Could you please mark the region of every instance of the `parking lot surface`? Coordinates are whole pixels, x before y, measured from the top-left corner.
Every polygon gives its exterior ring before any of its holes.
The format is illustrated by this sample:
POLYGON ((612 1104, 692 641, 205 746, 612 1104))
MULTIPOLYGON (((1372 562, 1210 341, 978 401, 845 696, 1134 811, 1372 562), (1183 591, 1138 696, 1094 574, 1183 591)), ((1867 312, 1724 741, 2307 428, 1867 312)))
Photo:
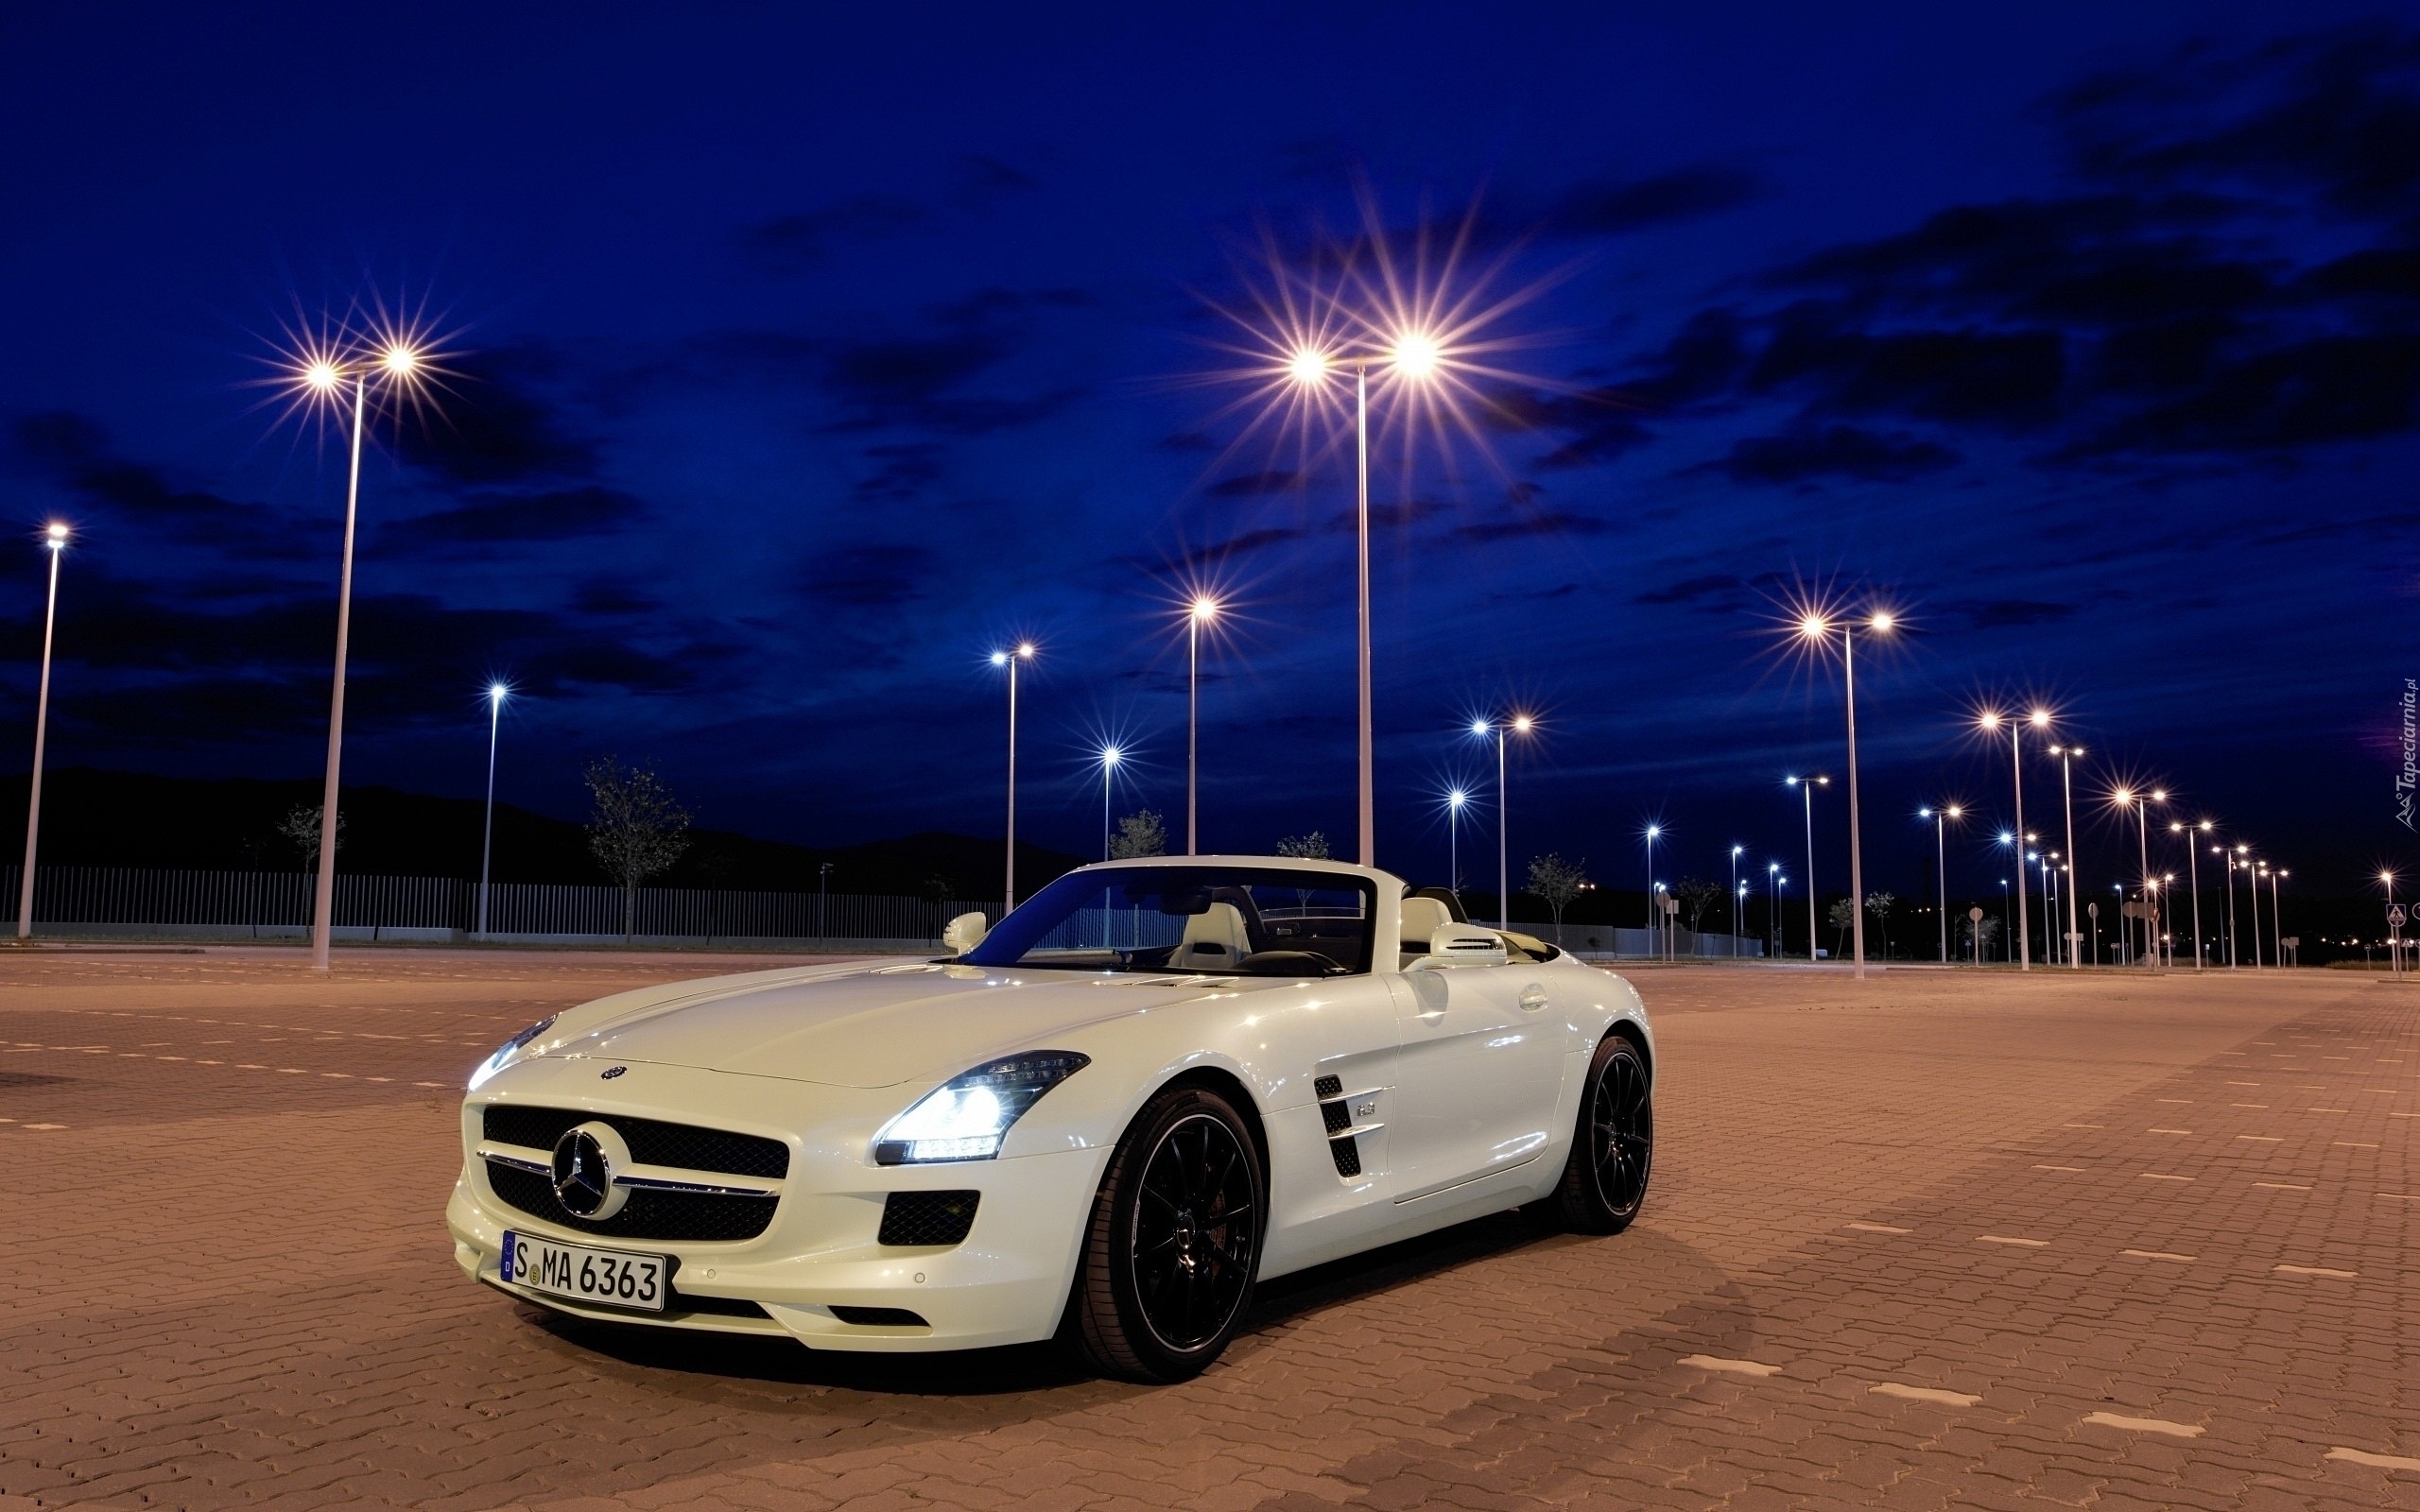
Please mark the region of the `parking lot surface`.
POLYGON ((899 1508, 1928 1507, 2420 1508, 2420 1193, 2411 1156, 2420 1112, 2420 991, 2338 971, 2087 974, 1648 967, 1635 975, 1660 1032, 1655 1180, 1640 1223, 1616 1239, 1543 1238, 1512 1215, 1269 1286, 1227 1360, 1197 1382, 1157 1390, 1072 1377, 1044 1349, 914 1359, 818 1354, 784 1342, 674 1337, 552 1320, 460 1277, 441 1214, 459 1162, 456 1114, 464 1073, 521 1023, 606 991, 756 962, 643 955, 355 952, 316 978, 294 952, 15 954, 0 958, 0 1211, 7 1228, 0 1333, 0 1507, 899 1508))

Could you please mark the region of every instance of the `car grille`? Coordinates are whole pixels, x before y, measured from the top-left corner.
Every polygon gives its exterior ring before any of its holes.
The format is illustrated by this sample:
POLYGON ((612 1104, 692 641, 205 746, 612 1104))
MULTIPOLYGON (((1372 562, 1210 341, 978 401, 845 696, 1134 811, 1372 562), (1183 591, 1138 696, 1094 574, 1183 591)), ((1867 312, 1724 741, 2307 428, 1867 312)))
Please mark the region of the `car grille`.
POLYGON ((891 1246, 952 1246, 961 1243, 970 1232, 981 1194, 971 1189, 920 1192, 894 1192, 887 1198, 877 1242, 891 1246))
POLYGON ((721 1174, 780 1178, 786 1177, 789 1154, 786 1144, 778 1140, 617 1114, 593 1114, 576 1110, 500 1103, 488 1105, 482 1112, 484 1137, 492 1142, 550 1152, 564 1131, 587 1122, 601 1122, 613 1127, 629 1146, 632 1160, 637 1163, 721 1174))
POLYGON ((498 1198, 510 1207, 561 1227, 602 1237, 668 1241, 737 1241, 756 1238, 769 1227, 779 1200, 774 1195, 753 1196, 638 1189, 631 1192, 625 1205, 609 1218, 596 1221, 572 1214, 558 1201, 549 1177, 491 1160, 485 1163, 489 1185, 498 1198))

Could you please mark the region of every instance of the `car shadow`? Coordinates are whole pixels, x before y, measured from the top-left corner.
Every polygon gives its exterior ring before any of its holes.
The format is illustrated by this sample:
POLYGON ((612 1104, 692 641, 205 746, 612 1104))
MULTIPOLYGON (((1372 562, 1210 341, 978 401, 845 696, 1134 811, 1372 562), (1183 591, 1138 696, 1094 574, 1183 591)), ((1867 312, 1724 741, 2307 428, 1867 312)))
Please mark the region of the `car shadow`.
MULTIPOLYGON (((1046 1392, 1053 1408, 1065 1405, 1064 1393, 1095 1393, 1106 1398, 1150 1389, 1099 1379, 1073 1365, 1049 1343, 923 1354, 884 1354, 812 1349, 786 1337, 706 1333, 575 1318, 520 1303, 523 1318, 569 1347, 641 1371, 857 1392, 885 1397, 996 1398, 1046 1392)), ((1472 1263, 1530 1247, 1572 1242, 1542 1229, 1524 1214, 1508 1211, 1273 1280, 1260 1287, 1237 1340, 1238 1344, 1331 1308, 1347 1305, 1472 1263)))

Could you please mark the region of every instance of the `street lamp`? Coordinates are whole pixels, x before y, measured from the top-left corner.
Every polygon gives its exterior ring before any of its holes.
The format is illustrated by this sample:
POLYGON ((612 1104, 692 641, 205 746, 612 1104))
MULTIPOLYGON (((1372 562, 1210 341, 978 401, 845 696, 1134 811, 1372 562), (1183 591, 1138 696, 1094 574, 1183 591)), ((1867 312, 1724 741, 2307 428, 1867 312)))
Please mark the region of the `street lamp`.
POLYGON ((2183 834, 2188 858, 2188 879, 2192 893, 2191 904, 2195 937, 2195 963, 2197 971, 2205 969, 2204 939, 2199 913, 2198 856, 2199 849, 2197 834, 2206 835, 2213 827, 2213 822, 2205 818, 2189 827, 2181 821, 2171 821, 2170 833, 2183 834))
POLYGON ((1219 606, 1214 598, 1200 593, 1192 601, 1187 617, 1188 655, 1188 723, 1186 808, 1186 855, 1198 854, 1198 683, 1200 638, 1203 626, 1216 617, 1219 606))
POLYGON ((1932 819, 1936 826, 1937 852, 1936 872, 1937 876, 1941 962, 1946 965, 1945 848, 1945 824, 1946 820, 1962 818, 1962 805, 1951 804, 1937 808, 1920 808, 1920 817, 1932 819))
POLYGON ((1112 782, 1122 753, 1117 746, 1112 744, 1102 746, 1098 756, 1102 774, 1103 816, 1103 861, 1111 860, 1112 843, 1112 782))
POLYGON ((2155 930, 2152 878, 2148 863, 2148 804, 2152 801, 2165 802, 2167 796, 2163 789, 2140 794, 2121 785, 2111 793, 2112 804, 2132 810, 2138 821, 2138 861, 2140 868, 2140 912, 2143 924, 2147 964, 2156 967, 2158 960, 2154 936, 2155 930))
POLYGON ((1661 825, 1650 824, 1643 831, 1646 857, 1647 875, 1650 883, 1650 930, 1659 927, 1661 914, 1660 900, 1654 895, 1661 891, 1660 885, 1654 884, 1653 851, 1656 842, 1662 833, 1661 825))
MULTIPOLYGON (((1842 639, 1846 724, 1849 818, 1851 833, 1851 890, 1854 974, 1858 977, 1866 975, 1862 892, 1853 658, 1853 622, 1843 618, 1839 625, 1842 639)), ((1801 636, 1826 644, 1831 625, 1823 615, 1810 613, 1800 620, 1801 636)), ((1875 633, 1889 634, 1894 627, 1894 617, 1887 611, 1876 611, 1867 618, 1866 627, 1875 633)))
MULTIPOLYGON (((1995 710, 1987 710, 1978 716, 1978 725, 1988 733, 1996 733, 2004 722, 2011 733, 2016 830, 2024 830, 2021 745, 2023 729, 2028 725, 2046 732, 2053 720, 2048 710, 2036 707, 2022 721, 1995 710)), ((2030 925, 2024 910, 2024 870, 2021 863, 2016 869, 2016 927, 2019 936, 2017 956, 2020 971, 2031 971, 2030 925)))
POLYGON ((46 712, 52 662, 53 635, 60 560, 72 532, 68 524, 55 521, 45 527, 42 540, 50 556, 42 662, 38 695, 36 732, 30 780, 26 851, 21 877, 21 894, 17 938, 29 938, 36 868, 36 853, 46 737, 46 712))
POLYGON ((1459 895, 1461 885, 1459 868, 1459 820, 1469 800, 1469 794, 1464 788, 1455 787, 1447 792, 1445 799, 1449 820, 1449 886, 1459 895))
POLYGON ((2070 743, 2048 747, 2049 753, 2061 757, 2063 803, 2066 823, 2066 859, 2070 883, 2066 894, 2066 959, 2071 968, 2082 969, 2081 936, 2076 917, 2077 895, 2073 883, 2078 858, 2073 819, 2071 766, 2073 759, 2084 753, 2084 747, 2070 743))
POLYGON ((2214 854, 2221 857, 2225 862, 2227 880, 2227 949, 2229 970, 2238 969, 2238 959, 2237 944, 2238 930, 2235 902, 2235 882, 2236 861, 2224 846, 2214 845, 2211 849, 2214 854))
POLYGON ((1360 864, 1374 867, 1374 797, 1372 672, 1369 485, 1369 369, 1373 361, 1380 362, 1404 381, 1422 382, 1436 376, 1444 355, 1438 337, 1421 330, 1397 331, 1384 350, 1343 358, 1313 345, 1297 348, 1285 364, 1287 375, 1302 387, 1324 387, 1340 360, 1351 360, 1354 369, 1357 465, 1357 599, 1358 832, 1360 864))
POLYGON ((1806 819, 1806 841, 1808 877, 1809 956, 1810 964, 1817 959, 1817 926, 1811 828, 1811 793, 1814 786, 1828 784, 1828 776, 1820 775, 1806 779, 1790 776, 1786 778, 1786 784, 1802 790, 1806 819))
POLYGON ((507 684, 496 680, 488 689, 488 700, 491 705, 491 744, 480 882, 478 894, 476 936, 482 938, 488 935, 490 913, 490 872, 500 710, 511 691, 507 684))
POLYGON ((1004 910, 1012 910, 1015 905, 1015 803, 1018 674, 1020 665, 1032 660, 1037 650, 1031 642, 1019 642, 1012 648, 994 650, 989 658, 993 665, 1007 668, 1008 712, 1007 743, 1007 822, 1004 910))
POLYGON ((1783 942, 1783 930, 1780 909, 1787 879, 1777 863, 1769 863, 1769 913, 1773 936, 1772 958, 1778 959, 1782 954, 1783 942))
MULTIPOLYGON (((2393 915, 2394 907, 2394 890, 2397 878, 2392 870, 2381 868, 2377 878, 2385 891, 2385 902, 2389 922, 2389 945, 2391 956, 2391 973, 2400 976, 2402 968, 2402 946, 2400 927, 2394 923, 2393 915)), ((2367 949, 2365 945, 2365 964, 2367 960, 2367 949)))
POLYGON ((2282 927, 2281 881, 2287 872, 2283 868, 2271 871, 2273 913, 2273 939, 2276 963, 2282 969, 2284 962, 2284 952, 2282 927))
POLYGON ((1495 739, 1498 773, 1499 929, 1509 928, 1509 804, 1507 795, 1506 736, 1508 731, 1527 735, 1534 730, 1534 719, 1527 714, 1515 714, 1506 721, 1485 716, 1472 723, 1471 733, 1483 738, 1493 732, 1495 739))
POLYGON ((424 366, 422 354, 408 340, 393 339, 373 354, 323 352, 307 356, 293 376, 308 394, 328 403, 341 404, 349 383, 352 412, 347 498, 341 557, 337 626, 314 908, 312 966, 319 971, 330 971, 339 776, 361 455, 367 408, 367 387, 373 377, 389 387, 408 387, 417 382, 424 366))
POLYGON ((1738 936, 1741 925, 1740 913, 1741 885, 1738 880, 1738 863, 1745 847, 1735 844, 1730 852, 1732 874, 1732 907, 1730 956, 1737 959, 1738 936))

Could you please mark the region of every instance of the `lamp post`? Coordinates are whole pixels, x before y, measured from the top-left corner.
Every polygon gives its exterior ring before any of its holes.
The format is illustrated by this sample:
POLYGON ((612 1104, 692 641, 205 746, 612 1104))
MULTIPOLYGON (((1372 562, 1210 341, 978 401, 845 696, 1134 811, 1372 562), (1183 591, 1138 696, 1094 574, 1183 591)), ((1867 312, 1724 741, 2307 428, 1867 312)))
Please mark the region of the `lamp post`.
POLYGON ((1509 928, 1509 802, 1507 793, 1506 736, 1508 731, 1528 734, 1534 729, 1534 720, 1529 714, 1515 714, 1506 721, 1489 717, 1473 722, 1472 733, 1483 737, 1493 732, 1495 739, 1497 773, 1499 876, 1499 929, 1509 928))
POLYGON ((510 694, 509 686, 499 681, 491 684, 487 695, 491 707, 491 745, 480 879, 477 907, 477 936, 484 939, 489 932, 490 905, 490 881, 496 766, 501 708, 510 694))
POLYGON ((2122 786, 2111 793, 2112 803, 2132 811, 2138 820, 2139 911, 2144 929, 2145 963, 2156 968, 2159 954, 2153 947, 2155 927, 2152 877, 2148 866, 2148 802, 2167 800, 2164 790, 2142 794, 2122 786))
POLYGON ((1804 779, 1794 776, 1786 777, 1786 784, 1799 788, 1802 792, 1805 811, 1806 839, 1808 876, 1809 959, 1811 964, 1817 959, 1818 938, 1811 832, 1811 792, 1815 785, 1828 785, 1828 776, 1819 776, 1804 779))
MULTIPOLYGON (((1853 651, 1853 623, 1843 618, 1840 625, 1842 638, 1846 730, 1849 817, 1851 835, 1851 897, 1855 975, 1861 978, 1866 974, 1865 955, 1864 905, 1861 880, 1861 848, 1856 733, 1853 651)), ((1801 621, 1801 634, 1808 639, 1827 642, 1830 623, 1820 615, 1808 615, 1801 621)), ((1893 615, 1877 610, 1867 617, 1866 627, 1875 633, 1889 634, 1894 626, 1893 615)))
MULTIPOLYGON (((2390 869, 2380 869, 2377 879, 2384 888, 2386 908, 2389 920, 2389 939, 2391 974, 2400 976, 2402 954, 2400 929, 2393 922, 2393 912, 2394 907, 2394 889, 2397 876, 2390 869)), ((2367 959, 2367 949, 2365 945, 2365 964, 2367 959)))
POLYGON ((1650 824, 1643 831, 1646 858, 1646 868, 1650 888, 1649 905, 1650 913, 1649 927, 1652 930, 1659 927, 1662 916, 1660 905, 1661 885, 1654 882, 1653 850, 1661 833, 1661 825, 1650 824))
MULTIPOLYGON (((1979 724, 1986 732, 1996 732, 2004 722, 2009 726, 2011 736, 2016 831, 2024 831, 2021 745, 2023 728, 2028 723, 2039 730, 2047 730, 2051 721, 2049 711, 2036 707, 2022 722, 1995 711, 1987 711, 1979 716, 1979 724)), ((2016 956, 2020 971, 2030 971, 2031 960, 2030 929, 2024 907, 2024 870, 2021 862, 2016 870, 2016 927, 2018 935, 2016 956)))
POLYGON ((1011 648, 993 651, 990 659, 993 665, 1006 668, 1008 675, 1007 775, 1007 816, 1004 910, 1013 910, 1015 903, 1015 804, 1018 675, 1020 665, 1032 660, 1037 650, 1031 642, 1020 642, 1011 648))
POLYGON ((2273 907, 2272 914, 2273 942, 2274 946, 2273 956, 2280 969, 2285 965, 2282 928, 2281 881, 2287 873, 2282 868, 2271 871, 2273 907))
POLYGON ((1732 874, 1732 909, 1730 955, 1737 959, 1739 931, 1741 927, 1741 885, 1738 880, 1738 865, 1744 847, 1735 844, 1730 852, 1732 874))
POLYGON ((2061 758, 2063 804, 2066 826, 2066 861, 2070 883, 2066 892, 2067 961, 2071 968, 2081 969, 2083 965, 2080 932, 2076 915, 2077 894, 2073 885, 2080 853, 2076 848, 2073 816, 2071 765, 2074 758, 2084 753, 2083 747, 2069 743, 2048 747, 2048 752, 2061 758))
POLYGON ((1937 877, 1941 962, 1946 965, 1945 820, 1962 817, 1962 806, 1952 804, 1937 808, 1920 808, 1920 817, 1932 819, 1936 827, 1937 852, 1936 872, 1937 877))
POLYGON ((2223 846, 2212 846, 2213 853, 2221 856, 2225 863, 2227 885, 2227 942, 2228 969, 2238 969, 2238 959, 2237 944, 2238 930, 2235 902, 2235 880, 2236 861, 2223 846))
POLYGON ((53 638, 60 560, 71 534, 69 525, 54 521, 43 530, 43 543, 50 556, 42 662, 38 695, 36 731, 29 784, 28 813, 25 857, 21 876, 21 891, 17 938, 29 938, 36 870, 37 844, 46 738, 47 696, 51 679, 53 638))
POLYGON ((2248 846, 2239 844, 2237 849, 2241 859, 2242 869, 2247 873, 2247 890, 2250 923, 2248 937, 2254 948, 2254 970, 2259 970, 2265 967, 2258 929, 2258 885, 2266 864, 2249 856, 2248 846))
MULTIPOLYGON (((1436 337, 1418 331, 1396 332, 1385 352, 1354 356, 1357 476, 1357 712, 1358 721, 1358 833, 1360 864, 1374 867, 1374 802, 1371 622, 1369 480, 1369 369, 1372 360, 1383 361, 1401 379, 1417 382, 1434 375, 1444 356, 1436 337)), ((1324 386, 1338 359, 1326 351, 1306 347, 1295 352, 1285 366, 1293 381, 1307 387, 1324 386)))
POLYGON ((1772 958, 1778 959, 1782 953, 1783 940, 1780 910, 1786 876, 1782 873, 1778 863, 1769 863, 1769 919, 1772 939, 1772 958))
POLYGON ((2053 931, 2052 897, 2053 884, 2051 873, 2052 855, 2038 850, 2029 853, 2029 858, 2039 867, 2042 897, 2041 903, 2045 918, 2046 966, 2054 963, 2051 953, 2051 938, 2053 931))
POLYGON ((407 343, 391 342, 374 356, 322 356, 309 362, 298 375, 302 383, 327 400, 337 401, 350 381, 352 412, 347 499, 341 553, 338 610, 328 743, 314 902, 312 966, 321 972, 331 969, 332 920, 343 716, 362 446, 366 422, 367 387, 373 370, 388 385, 409 385, 421 368, 420 354, 407 343))
POLYGON ((1470 798, 1466 790, 1457 787, 1448 791, 1446 796, 1449 822, 1449 886, 1459 895, 1461 884, 1459 868, 1459 820, 1470 798))
POLYGON ((1203 626, 1217 615, 1219 607, 1216 600, 1206 595, 1196 595, 1187 617, 1188 651, 1188 725, 1186 806, 1186 855, 1198 855, 1198 686, 1200 637, 1203 626))
POLYGON ((1112 785, 1115 772, 1123 753, 1115 745, 1104 745, 1097 755, 1102 773, 1103 850, 1102 860, 1110 860, 1113 847, 1112 785))
POLYGON ((2195 963, 2197 971, 2205 970, 2204 939, 2199 913, 2198 855, 2197 832, 2204 835, 2212 827, 2212 821, 2204 819, 2189 827, 2181 821, 2172 821, 2169 828, 2172 833, 2182 833, 2188 857, 2188 879, 2191 891, 2191 907, 2194 931, 2195 963))

